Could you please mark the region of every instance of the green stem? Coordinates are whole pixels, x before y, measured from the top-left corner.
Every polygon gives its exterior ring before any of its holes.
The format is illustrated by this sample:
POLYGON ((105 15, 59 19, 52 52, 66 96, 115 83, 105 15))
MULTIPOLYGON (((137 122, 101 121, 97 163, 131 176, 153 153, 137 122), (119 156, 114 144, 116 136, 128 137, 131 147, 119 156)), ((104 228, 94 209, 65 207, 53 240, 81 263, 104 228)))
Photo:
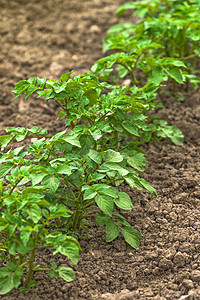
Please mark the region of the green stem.
POLYGON ((88 117, 84 115, 83 117, 86 118, 91 126, 93 125, 93 121, 88 117))
POLYGON ((34 265, 33 265, 36 249, 37 248, 34 248, 31 253, 29 265, 28 274, 24 285, 27 289, 28 285, 28 283, 29 283, 32 277, 33 273, 33 269, 34 265))
POLYGON ((51 153, 55 144, 57 144, 55 143, 57 142, 53 143, 49 151, 48 158, 47 156, 46 167, 48 165, 50 158, 51 153))
POLYGON ((79 210, 78 206, 77 206, 74 218, 73 222, 72 227, 74 231, 76 230, 79 217, 79 210))
POLYGON ((123 178, 120 178, 112 180, 108 182, 107 181, 107 185, 108 185, 116 181, 123 180, 125 179, 123 178))
POLYGON ((142 82, 142 81, 146 79, 148 75, 152 72, 152 69, 150 70, 142 76, 142 78, 138 81, 137 86, 139 86, 142 82))
POLYGON ((64 179, 65 183, 68 182, 73 186, 79 191, 81 191, 81 189, 74 183, 69 179, 64 179))
POLYGON ((19 178, 11 189, 9 193, 10 196, 19 183, 23 178, 20 178, 20 180, 19 178))
POLYGON ((177 88, 177 84, 175 80, 173 78, 173 94, 175 94, 177 88))
POLYGON ((91 217, 95 217, 97 215, 91 215, 93 214, 89 215, 83 215, 80 219, 80 220, 91 217))
POLYGON ((27 277, 25 281, 24 287, 25 285, 26 289, 28 287, 28 283, 29 283, 32 277, 34 270, 34 264, 33 264, 35 256, 35 253, 37 249, 36 245, 37 241, 38 238, 41 232, 44 228, 44 227, 41 228, 40 229, 36 235, 33 231, 34 244, 35 247, 32 249, 30 257, 28 272, 27 277))
POLYGON ((105 116, 110 112, 108 110, 104 115, 103 114, 97 122, 99 122, 103 120, 105 116))
POLYGON ((137 81, 135 76, 133 70, 128 67, 124 64, 122 63, 117 63, 121 65, 129 72, 132 79, 133 84, 137 85, 137 81))
MULTIPOLYGON (((20 267, 23 265, 24 261, 24 259, 22 255, 20 254, 19 253, 20 263, 20 267)), ((21 285, 24 286, 24 279, 25 278, 21 277, 21 285)))
POLYGON ((83 205, 83 209, 84 209, 93 205, 94 203, 95 205, 95 201, 90 201, 92 202, 88 203, 84 206, 83 205))

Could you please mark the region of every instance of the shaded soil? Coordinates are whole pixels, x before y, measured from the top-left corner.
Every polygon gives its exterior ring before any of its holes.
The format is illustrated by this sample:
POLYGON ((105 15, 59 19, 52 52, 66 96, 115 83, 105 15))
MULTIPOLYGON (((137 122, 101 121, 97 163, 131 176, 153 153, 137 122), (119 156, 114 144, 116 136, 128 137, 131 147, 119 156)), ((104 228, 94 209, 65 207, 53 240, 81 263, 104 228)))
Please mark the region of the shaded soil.
MULTIPOLYGON (((83 248, 76 271, 76 278, 74 282, 68 284, 61 279, 50 279, 47 274, 38 272, 33 276, 39 284, 27 295, 21 294, 15 290, 0 299, 71 299, 124 299, 200 299, 200 190, 199 183, 200 161, 200 91, 183 91, 186 100, 181 103, 176 101, 173 97, 162 97, 165 107, 157 112, 164 119, 180 128, 185 136, 184 146, 175 146, 168 140, 144 145, 148 161, 146 171, 142 176, 157 190, 159 196, 154 198, 148 192, 133 190, 126 186, 120 188, 127 191, 133 200, 134 208, 131 212, 121 212, 134 227, 141 232, 142 237, 140 249, 136 251, 126 244, 121 237, 110 243, 105 242, 104 229, 92 224, 96 236, 92 240, 83 239, 80 244, 83 248)), ((121 4, 128 1, 100 0, 69 1, 65 0, 28 1, 24 0, 1 0, 0 7, 0 29, 1 39, 0 62, 0 134, 4 134, 4 128, 11 126, 22 126, 30 128, 34 125, 47 129, 53 133, 63 129, 64 125, 63 120, 56 121, 58 108, 52 103, 46 104, 33 98, 27 102, 23 100, 15 100, 11 90, 19 80, 35 76, 58 79, 60 75, 74 69, 76 74, 87 72, 94 62, 103 55, 101 45, 107 29, 113 24, 117 23, 118 19, 114 14, 115 9, 121 4)), ((37 262, 44 266, 55 259, 58 265, 66 265, 65 259, 61 254, 54 257, 48 250, 37 254, 37 262)))

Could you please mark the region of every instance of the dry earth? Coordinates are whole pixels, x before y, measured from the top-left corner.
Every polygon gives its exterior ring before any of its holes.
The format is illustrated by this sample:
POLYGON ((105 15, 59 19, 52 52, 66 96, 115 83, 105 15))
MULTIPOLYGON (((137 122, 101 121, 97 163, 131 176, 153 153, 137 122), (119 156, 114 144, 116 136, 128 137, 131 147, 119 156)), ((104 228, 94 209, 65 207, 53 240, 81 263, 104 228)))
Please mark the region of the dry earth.
MULTIPOLYGON (((132 199, 135 208, 130 212, 121 212, 135 228, 141 232, 142 238, 140 249, 136 251, 126 244, 121 237, 110 243, 105 242, 104 230, 93 224, 96 237, 89 241, 85 238, 81 243, 83 251, 80 255, 79 263, 76 269, 76 278, 74 282, 68 284, 61 279, 49 279, 48 275, 43 273, 36 273, 35 278, 38 282, 37 287, 33 288, 28 295, 20 294, 16 289, 0 299, 27 299, 31 300, 48 299, 92 299, 96 300, 105 299, 156 299, 160 300, 169 299, 200 299, 200 190, 199 183, 200 161, 200 91, 186 91, 182 90, 185 96, 185 101, 181 103, 176 101, 172 96, 162 98, 166 108, 158 110, 159 115, 170 123, 174 124, 182 130, 185 136, 184 146, 175 146, 168 140, 144 145, 148 161, 146 171, 142 176, 156 188, 159 196, 154 198, 148 192, 133 190, 126 186, 121 188, 128 192, 132 199)), ((59 78, 61 74, 74 69, 76 74, 86 72, 98 58, 102 57, 101 43, 107 29, 119 20, 114 12, 117 7, 127 1, 103 0, 48 0, 44 1, 34 0, 30 1, 22 0, 0 0, 0 30, 1 38, 0 61, 0 134, 4 134, 4 128, 11 126, 18 126, 31 127, 35 125, 45 128, 54 133, 64 127, 63 120, 56 121, 57 109, 54 104, 47 105, 33 98, 28 102, 15 100, 11 90, 18 81, 33 76, 52 78, 59 78)), ((38 254, 37 261, 44 266, 54 259, 51 252, 45 251, 38 254)), ((61 255, 56 255, 57 265, 66 265, 65 258, 61 255)))

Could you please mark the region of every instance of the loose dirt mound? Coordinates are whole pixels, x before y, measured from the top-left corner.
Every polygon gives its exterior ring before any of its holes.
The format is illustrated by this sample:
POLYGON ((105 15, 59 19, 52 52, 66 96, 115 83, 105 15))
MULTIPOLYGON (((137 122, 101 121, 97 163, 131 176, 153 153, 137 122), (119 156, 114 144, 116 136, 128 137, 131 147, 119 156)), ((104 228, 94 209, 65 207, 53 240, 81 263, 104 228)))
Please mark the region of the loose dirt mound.
MULTIPOLYGON (((122 186, 122 190, 127 191, 133 200, 134 208, 130 213, 119 212, 127 218, 128 222, 141 232, 142 238, 140 249, 136 251, 124 242, 122 237, 110 243, 105 242, 104 230, 91 223, 91 226, 95 231, 95 237, 91 240, 84 239, 81 244, 84 251, 80 255, 79 263, 76 269, 76 278, 74 282, 68 284, 61 279, 49 279, 48 275, 43 273, 36 273, 35 278, 38 284, 28 295, 21 294, 17 291, 13 291, 0 299, 27 299, 31 300, 48 299, 122 299, 200 299, 200 237, 199 233, 200 225, 200 191, 199 182, 200 160, 200 93, 191 91, 187 92, 183 91, 185 96, 185 101, 181 103, 172 98, 162 99, 166 107, 157 113, 164 119, 180 128, 185 136, 185 142, 183 146, 175 146, 168 140, 144 146, 148 161, 146 172, 141 176, 157 189, 159 197, 155 198, 145 191, 132 190, 126 186, 122 186)), ((0 27, 1 37, 0 68, 0 134, 4 134, 4 128, 11 126, 18 126, 31 127, 35 125, 46 128, 52 133, 64 128, 64 124, 62 120, 56 122, 57 108, 54 104, 45 104, 33 98, 28 102, 14 100, 14 95, 10 92, 17 81, 34 76, 58 79, 61 74, 75 69, 75 73, 85 73, 96 60, 102 56, 101 43, 107 29, 118 20, 114 13, 115 9, 121 4, 128 1, 100 0, 90 0, 84 1, 74 0, 68 1, 64 0, 28 1, 23 0, 7 1, 2 0, 0 6, 0 27)), ((43 266, 56 259, 47 251, 43 251, 37 255, 37 262, 43 266)), ((57 265, 66 265, 65 258, 61 255, 56 255, 57 265)))

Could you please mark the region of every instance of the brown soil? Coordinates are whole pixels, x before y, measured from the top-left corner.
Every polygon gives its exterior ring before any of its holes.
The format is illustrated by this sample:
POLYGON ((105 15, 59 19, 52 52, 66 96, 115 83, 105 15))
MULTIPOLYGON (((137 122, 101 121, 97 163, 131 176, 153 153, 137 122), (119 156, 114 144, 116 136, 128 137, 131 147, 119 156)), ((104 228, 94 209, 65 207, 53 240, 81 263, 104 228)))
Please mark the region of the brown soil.
MULTIPOLYGON (((131 212, 121 212, 135 228, 141 232, 142 238, 140 249, 136 251, 126 244, 121 237, 110 243, 105 242, 104 229, 97 227, 94 223, 95 237, 89 241, 85 238, 81 243, 83 249, 76 270, 76 278, 74 282, 68 284, 61 279, 50 279, 47 274, 38 272, 33 276, 39 283, 28 295, 21 294, 16 290, 11 291, 8 295, 0 297, 0 299, 71 299, 122 299, 200 299, 200 237, 199 233, 200 225, 200 196, 199 179, 200 163, 199 159, 200 147, 200 91, 183 92, 186 98, 183 103, 178 102, 172 97, 163 99, 166 108, 159 110, 159 114, 171 124, 174 124, 182 130, 185 136, 184 146, 175 146, 168 140, 143 146, 147 153, 148 164, 145 172, 142 176, 156 188, 159 196, 154 198, 148 192, 133 190, 126 186, 121 187, 127 191, 133 200, 134 208, 131 212)), ((101 45, 107 29, 119 21, 113 12, 121 4, 128 1, 102 0, 48 0, 44 1, 34 0, 30 1, 22 0, 1 0, 0 9, 0 25, 1 41, 0 64, 0 134, 4 134, 4 128, 11 126, 18 126, 31 127, 35 125, 46 128, 52 133, 64 128, 63 120, 57 121, 57 108, 53 103, 46 104, 32 98, 32 101, 15 100, 11 90, 19 80, 35 76, 59 79, 60 75, 74 69, 76 74, 87 72, 94 62, 103 55, 101 45)), ((55 259, 51 253, 47 251, 38 254, 37 261, 44 266, 55 259)), ((61 255, 56 255, 57 265, 66 265, 65 258, 61 255)))

